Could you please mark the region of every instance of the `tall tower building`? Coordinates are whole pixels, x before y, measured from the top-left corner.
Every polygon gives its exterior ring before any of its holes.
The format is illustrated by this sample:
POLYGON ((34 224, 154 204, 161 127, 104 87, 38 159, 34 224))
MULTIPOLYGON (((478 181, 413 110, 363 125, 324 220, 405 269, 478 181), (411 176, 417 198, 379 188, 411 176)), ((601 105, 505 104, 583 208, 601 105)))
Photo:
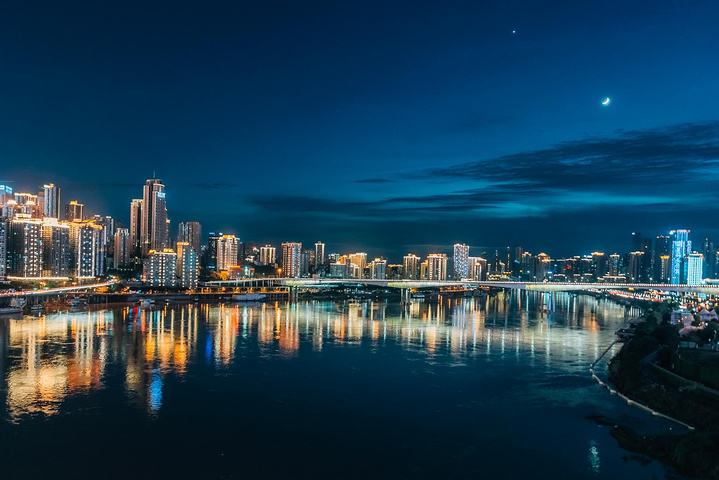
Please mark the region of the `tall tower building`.
POLYGON ((51 183, 43 185, 43 217, 59 218, 60 200, 60 188, 51 183))
POLYGON ((283 277, 294 278, 300 277, 301 273, 301 266, 302 242, 286 242, 281 244, 282 258, 283 277))
POLYGON ((703 266, 704 258, 703 254, 696 252, 687 254, 684 263, 684 278, 687 285, 699 285, 703 283, 703 266))
POLYGON ((272 265, 276 263, 276 248, 270 245, 267 245, 260 247, 259 263, 263 265, 272 265))
POLYGON ((113 265, 115 269, 121 268, 127 266, 130 262, 132 245, 131 243, 129 229, 125 228, 116 228, 113 240, 113 265))
POLYGON ((198 286, 199 266, 199 259, 198 254, 190 242, 177 242, 177 277, 181 288, 194 289, 198 286))
POLYGON ((683 229, 679 230, 675 230, 670 232, 672 236, 671 251, 671 284, 681 284, 683 279, 684 263, 685 258, 691 253, 691 242, 689 239, 690 230, 683 229))
POLYGON ((42 229, 43 239, 43 277, 69 277, 71 264, 70 233, 70 226, 64 222, 59 222, 55 217, 46 217, 43 221, 42 229))
POLYGON ((460 243, 454 245, 453 252, 453 276, 455 280, 465 279, 469 277, 469 246, 465 244, 458 244, 460 243))
POLYGON ((349 255, 349 259, 350 263, 356 265, 357 269, 356 278, 364 278, 365 274, 365 269, 367 265, 367 254, 364 252, 357 252, 349 255))
POLYGON ((142 220, 142 209, 143 199, 132 199, 130 206, 129 240, 130 246, 130 250, 129 252, 130 258, 141 256, 140 239, 140 227, 142 220))
POLYGON ((161 251, 167 247, 168 243, 167 232, 168 234, 168 218, 167 214, 165 186, 160 179, 153 178, 146 180, 143 190, 143 198, 141 212, 140 235, 140 243, 142 255, 146 256, 150 250, 161 251))
POLYGON ((80 221, 84 220, 84 204, 79 203, 77 200, 72 200, 66 204, 65 209, 65 220, 70 221, 80 221))
POLYGON ((42 276, 43 249, 42 228, 42 220, 34 219, 27 214, 17 214, 9 223, 7 235, 7 277, 38 278, 42 276))
MULTIPOLYGON (((488 264, 487 260, 481 257, 469 257, 469 279, 477 281, 482 281, 487 279, 487 274, 488 264)), ((519 267, 517 271, 520 271, 521 267, 519 267)))
POLYGON ((8 224, 6 220, 0 216, 0 281, 4 281, 6 277, 7 261, 7 244, 8 228, 8 224))
POLYGON ((173 288, 177 286, 177 278, 176 274, 177 266, 177 254, 171 249, 164 249, 161 251, 150 250, 143 262, 143 282, 153 287, 168 288, 173 288))
POLYGON ((177 238, 178 242, 188 242, 199 256, 201 249, 201 237, 202 231, 200 222, 196 221, 187 221, 178 223, 178 234, 177 238))
POLYGON ((414 254, 408 254, 403 257, 403 279, 409 279, 414 280, 419 279, 420 269, 420 257, 414 254))
POLYGON ((427 257, 427 279, 435 281, 443 281, 447 279, 447 266, 448 260, 446 254, 430 253, 427 257))
POLYGON ((325 253, 325 244, 319 241, 315 243, 315 249, 314 266, 316 270, 322 265, 324 265, 326 260, 325 253))
POLYGON ((216 239, 216 267, 217 271, 228 271, 233 267, 238 266, 238 254, 239 240, 234 234, 224 234, 216 239))

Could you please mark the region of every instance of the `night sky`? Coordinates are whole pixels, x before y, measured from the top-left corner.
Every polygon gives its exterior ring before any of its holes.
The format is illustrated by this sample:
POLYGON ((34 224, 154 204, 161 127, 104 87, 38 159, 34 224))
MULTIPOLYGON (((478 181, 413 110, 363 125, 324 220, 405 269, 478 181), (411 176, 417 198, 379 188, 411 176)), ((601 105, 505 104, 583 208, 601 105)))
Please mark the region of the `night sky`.
POLYGON ((82 200, 92 212, 110 214, 127 224, 129 199, 141 196, 141 183, 155 172, 167 185, 171 221, 200 220, 206 229, 230 231, 249 241, 326 241, 329 252, 359 249, 395 257, 411 250, 420 253, 459 241, 487 249, 514 243, 555 255, 586 253, 594 249, 627 250, 633 229, 653 235, 674 228, 693 228, 695 242, 706 233, 719 236, 716 224, 719 123, 719 5, 715 2, 528 2, 460 2, 144 2, 3 2, 0 6, 0 181, 12 180, 16 190, 33 190, 48 180, 61 185, 64 198, 82 200))

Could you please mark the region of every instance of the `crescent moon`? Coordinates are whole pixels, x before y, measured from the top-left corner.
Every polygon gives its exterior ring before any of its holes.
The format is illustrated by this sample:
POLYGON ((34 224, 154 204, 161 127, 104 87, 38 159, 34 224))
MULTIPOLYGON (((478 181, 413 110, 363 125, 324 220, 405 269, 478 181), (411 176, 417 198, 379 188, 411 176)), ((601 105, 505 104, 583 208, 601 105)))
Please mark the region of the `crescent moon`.
POLYGON ((611 102, 611 98, 610 97, 606 97, 602 100, 601 104, 604 106, 609 106, 611 102))

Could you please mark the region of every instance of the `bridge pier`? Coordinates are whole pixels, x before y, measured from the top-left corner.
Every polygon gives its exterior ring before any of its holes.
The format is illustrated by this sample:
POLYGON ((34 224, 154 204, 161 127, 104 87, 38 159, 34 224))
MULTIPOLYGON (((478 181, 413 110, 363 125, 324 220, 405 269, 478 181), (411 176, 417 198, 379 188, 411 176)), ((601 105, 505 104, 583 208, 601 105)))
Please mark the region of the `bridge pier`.
POLYGON ((403 305, 407 305, 411 304, 411 289, 409 288, 402 288, 400 289, 401 295, 401 304, 403 305))

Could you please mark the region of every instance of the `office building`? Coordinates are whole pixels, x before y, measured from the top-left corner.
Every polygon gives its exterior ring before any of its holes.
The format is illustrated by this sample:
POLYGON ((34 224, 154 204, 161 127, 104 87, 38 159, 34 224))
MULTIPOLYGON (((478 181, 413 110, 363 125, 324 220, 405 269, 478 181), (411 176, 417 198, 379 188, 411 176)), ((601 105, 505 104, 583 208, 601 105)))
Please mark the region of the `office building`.
POLYGON ((282 256, 282 277, 295 278, 300 277, 301 273, 301 264, 302 242, 286 242, 281 244, 282 256))
POLYGON ((320 266, 324 265, 326 261, 325 254, 325 244, 319 241, 315 243, 314 267, 316 271, 320 266))
POLYGON ((631 283, 639 283, 643 281, 642 274, 642 267, 644 262, 645 254, 643 251, 635 251, 629 253, 628 256, 627 268, 626 273, 627 281, 631 283))
POLYGON ((465 244, 461 244, 454 244, 453 251, 453 278, 457 280, 465 279, 469 277, 469 246, 465 244))
POLYGON ((685 257, 684 266, 684 275, 685 283, 689 285, 699 285, 703 283, 703 267, 704 257, 702 253, 694 252, 689 254, 685 257))

